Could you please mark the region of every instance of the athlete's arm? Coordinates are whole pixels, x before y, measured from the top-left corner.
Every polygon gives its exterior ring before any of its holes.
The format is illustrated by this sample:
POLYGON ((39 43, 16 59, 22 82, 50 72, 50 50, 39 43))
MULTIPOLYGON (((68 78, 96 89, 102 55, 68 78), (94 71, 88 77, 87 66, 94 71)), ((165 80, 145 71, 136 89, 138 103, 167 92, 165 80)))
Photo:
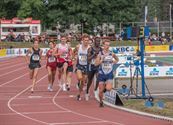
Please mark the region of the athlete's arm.
POLYGON ((95 60, 95 66, 99 66, 102 62, 101 56, 99 55, 98 54, 95 60))
POLYGON ((73 49, 72 54, 72 59, 74 63, 77 59, 77 54, 79 49, 79 45, 78 45, 73 49))
POLYGON ((46 61, 47 64, 48 56, 48 52, 47 52, 45 57, 46 61))
POLYGON ((78 55, 77 54, 79 48, 79 45, 77 45, 74 49, 73 51, 74 55, 78 55))
POLYGON ((25 59, 28 65, 29 63, 29 58, 28 60, 29 56, 28 58, 29 54, 33 53, 32 52, 32 50, 33 49, 29 48, 26 53, 25 59))
POLYGON ((40 62, 41 62, 43 50, 41 48, 40 50, 40 54, 39 52, 40 58, 40 62))
POLYGON ((58 50, 58 48, 59 44, 58 43, 55 47, 53 52, 52 55, 57 57, 61 55, 58 50))
POLYGON ((88 57, 87 57, 89 64, 93 58, 96 57, 95 54, 92 54, 92 49, 91 46, 88 50, 88 55, 87 53, 88 57))
POLYGON ((119 58, 113 53, 112 55, 114 60, 113 61, 114 65, 115 64, 119 61, 119 58))

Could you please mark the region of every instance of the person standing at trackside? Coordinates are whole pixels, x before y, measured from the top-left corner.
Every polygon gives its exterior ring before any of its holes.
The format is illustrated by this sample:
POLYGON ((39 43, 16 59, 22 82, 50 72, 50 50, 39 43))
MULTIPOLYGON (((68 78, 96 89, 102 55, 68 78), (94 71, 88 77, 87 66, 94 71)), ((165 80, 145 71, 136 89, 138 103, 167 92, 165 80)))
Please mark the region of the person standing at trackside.
POLYGON ((63 89, 63 91, 66 91, 67 79, 67 72, 68 64, 67 60, 69 48, 66 42, 67 42, 67 40, 66 36, 61 36, 61 43, 57 44, 56 46, 56 50, 58 53, 54 55, 57 55, 57 59, 58 75, 60 85, 62 85, 63 89))
POLYGON ((106 39, 103 42, 103 49, 99 55, 97 56, 96 65, 99 65, 98 77, 99 85, 99 95, 100 103, 100 107, 103 107, 103 93, 107 91, 110 91, 112 89, 113 79, 113 65, 116 64, 119 60, 117 56, 109 50, 110 45, 110 41, 106 39))
POLYGON ((39 47, 39 43, 38 41, 34 41, 33 47, 28 49, 26 55, 26 60, 29 65, 30 73, 30 79, 32 79, 32 83, 31 92, 32 93, 34 92, 34 88, 36 83, 38 72, 38 71, 41 66, 40 62, 41 62, 42 51, 39 47), (30 54, 30 62, 28 58, 28 57, 30 54))
POLYGON ((46 66, 48 73, 48 83, 49 81, 48 86, 48 91, 53 91, 53 85, 55 78, 56 71, 57 65, 56 55, 55 57, 53 54, 53 53, 55 50, 55 43, 52 41, 50 41, 49 44, 50 49, 47 51, 46 56, 46 62, 47 60, 46 66))
POLYGON ((76 47, 74 51, 78 52, 77 53, 77 62, 76 66, 77 68, 76 75, 77 73, 77 78, 79 81, 79 92, 77 96, 77 100, 81 100, 81 92, 83 91, 83 87, 85 82, 87 78, 87 67, 88 63, 87 58, 87 54, 89 46, 88 44, 89 40, 89 36, 86 34, 85 33, 82 37, 82 43, 76 47))
MULTIPOLYGON (((97 36, 94 40, 94 42, 93 46, 91 46, 88 50, 88 74, 87 87, 85 97, 86 101, 90 100, 89 99, 89 90, 91 85, 93 81, 94 76, 97 75, 98 69, 99 66, 95 66, 95 60, 97 56, 102 50, 102 48, 100 46, 101 39, 98 37, 97 36)), ((94 90, 96 91, 98 87, 98 80, 96 80, 96 84, 94 90)))

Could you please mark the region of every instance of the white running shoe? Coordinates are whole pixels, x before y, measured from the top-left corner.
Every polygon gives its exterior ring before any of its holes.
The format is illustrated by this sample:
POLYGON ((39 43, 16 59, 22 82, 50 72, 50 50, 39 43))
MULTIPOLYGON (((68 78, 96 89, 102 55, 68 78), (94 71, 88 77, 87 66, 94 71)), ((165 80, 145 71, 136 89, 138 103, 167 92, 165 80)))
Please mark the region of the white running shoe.
POLYGON ((77 100, 80 101, 81 101, 81 99, 80 95, 77 95, 77 100))
POLYGON ((53 91, 52 86, 51 84, 48 84, 48 88, 47 88, 49 92, 52 92, 53 91))
POLYGON ((85 94, 85 100, 88 101, 89 101, 89 94, 85 94))
POLYGON ((98 96, 98 91, 96 90, 95 92, 94 90, 94 95, 96 99, 98 96))
POLYGON ((76 87, 78 91, 80 87, 79 88, 79 83, 80 82, 76 83, 76 87))
POLYGON ((66 84, 63 84, 62 89, 63 87, 63 91, 67 91, 66 86, 66 84))
POLYGON ((84 92, 87 88, 87 86, 84 86, 83 89, 84 92))

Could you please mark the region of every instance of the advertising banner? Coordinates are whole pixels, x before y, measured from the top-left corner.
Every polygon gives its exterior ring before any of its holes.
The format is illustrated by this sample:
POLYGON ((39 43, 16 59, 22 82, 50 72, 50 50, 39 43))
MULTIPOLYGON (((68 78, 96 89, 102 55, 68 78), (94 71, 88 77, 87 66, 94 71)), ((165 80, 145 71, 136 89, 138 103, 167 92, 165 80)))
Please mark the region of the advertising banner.
MULTIPOLYGON (((15 48, 11 49, 7 49, 6 54, 6 55, 17 56, 25 56, 28 49, 29 48, 15 48)), ((45 56, 49 48, 41 48, 42 51, 43 49, 43 51, 42 55, 45 56)))
POLYGON ((136 49, 136 47, 134 46, 121 46, 117 47, 111 47, 110 50, 115 53, 117 54, 122 53, 134 53, 136 49))
POLYGON ((169 51, 169 46, 167 45, 159 45, 157 46, 145 46, 145 51, 148 52, 154 52, 152 51, 156 52, 157 50, 157 52, 162 51, 169 51))
POLYGON ((8 50, 4 49, 0 49, 0 57, 6 56, 6 51, 8 50))
MULTIPOLYGON (((158 67, 147 67, 143 68, 145 69, 145 77, 168 77, 173 76, 173 66, 166 66, 162 67, 164 66, 160 66, 158 67)), ((130 77, 130 67, 123 67, 119 66, 117 69, 116 74, 115 76, 121 78, 128 78, 130 77)), ((138 68, 140 70, 137 70, 137 69, 136 67, 132 67, 131 72, 132 70, 132 74, 131 74, 132 76, 136 76, 137 72, 138 71, 139 76, 140 78, 140 72, 141 70, 139 66, 138 68)))

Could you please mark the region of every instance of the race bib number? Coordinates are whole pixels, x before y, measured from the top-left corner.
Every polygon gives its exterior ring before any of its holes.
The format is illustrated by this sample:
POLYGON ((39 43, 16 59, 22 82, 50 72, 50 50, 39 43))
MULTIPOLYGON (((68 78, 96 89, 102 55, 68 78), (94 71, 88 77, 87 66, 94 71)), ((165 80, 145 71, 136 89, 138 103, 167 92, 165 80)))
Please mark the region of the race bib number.
POLYGON ((95 59, 92 59, 91 62, 91 64, 95 64, 95 59))
POLYGON ((67 53, 62 53, 60 56, 60 58, 67 58, 67 53))
POLYGON ((112 63, 105 62, 107 63, 102 63, 102 69, 105 74, 107 74, 111 72, 112 70, 112 63))
POLYGON ((40 59, 40 56, 38 55, 33 55, 32 58, 32 60, 37 61, 41 60, 40 59))
POLYGON ((56 61, 55 57, 52 56, 48 58, 48 62, 51 63, 56 61))
POLYGON ((87 63, 87 55, 84 54, 79 56, 79 60, 80 64, 86 65, 87 63))

